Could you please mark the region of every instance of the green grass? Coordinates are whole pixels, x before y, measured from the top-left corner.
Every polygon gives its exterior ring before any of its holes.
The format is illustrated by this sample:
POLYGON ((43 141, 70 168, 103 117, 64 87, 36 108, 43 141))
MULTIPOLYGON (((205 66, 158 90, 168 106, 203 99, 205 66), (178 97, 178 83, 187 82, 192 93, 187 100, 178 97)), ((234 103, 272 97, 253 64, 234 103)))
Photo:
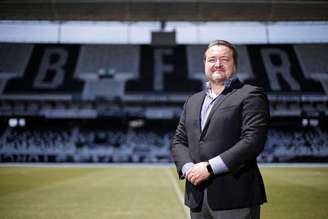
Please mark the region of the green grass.
POLYGON ((268 195, 268 203, 263 205, 262 216, 266 219, 276 218, 283 219, 298 219, 302 218, 321 219, 328 219, 328 168, 320 168, 262 168, 261 172, 263 175, 268 195))
MULTIPOLYGON (((186 212, 178 195, 183 189, 183 182, 178 182, 177 176, 174 169, 169 167, 158 168, 154 167, 135 167, 131 168, 125 167, 100 167, 94 168, 76 167, 72 168, 22 167, 1 167, 0 172, 0 219, 16 219, 65 218, 80 219, 87 218, 134 219, 138 218, 143 219, 186 219, 186 212)), ((261 168, 266 186, 269 202, 264 205, 261 213, 263 219, 288 219, 305 218, 324 219, 328 218, 328 168, 261 168)))
POLYGON ((169 177, 171 173, 169 169, 157 168, 0 168, 0 218, 29 218, 33 219, 44 218, 80 218, 98 218, 96 219, 107 218, 119 219, 126 218, 164 218, 185 218, 184 210, 178 199, 171 181, 169 177))

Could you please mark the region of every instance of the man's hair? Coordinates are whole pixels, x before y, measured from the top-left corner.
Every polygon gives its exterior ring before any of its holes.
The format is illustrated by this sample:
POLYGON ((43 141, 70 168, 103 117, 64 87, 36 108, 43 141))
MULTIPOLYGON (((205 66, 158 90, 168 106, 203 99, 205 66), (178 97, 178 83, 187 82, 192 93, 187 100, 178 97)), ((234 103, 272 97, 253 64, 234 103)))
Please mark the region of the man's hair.
POLYGON ((203 59, 205 62, 206 58, 206 53, 209 48, 213 46, 218 46, 220 45, 225 46, 231 49, 233 54, 233 58, 235 66, 237 67, 238 61, 238 54, 236 48, 235 49, 234 45, 227 41, 223 40, 216 40, 211 42, 210 42, 206 50, 205 50, 203 59))

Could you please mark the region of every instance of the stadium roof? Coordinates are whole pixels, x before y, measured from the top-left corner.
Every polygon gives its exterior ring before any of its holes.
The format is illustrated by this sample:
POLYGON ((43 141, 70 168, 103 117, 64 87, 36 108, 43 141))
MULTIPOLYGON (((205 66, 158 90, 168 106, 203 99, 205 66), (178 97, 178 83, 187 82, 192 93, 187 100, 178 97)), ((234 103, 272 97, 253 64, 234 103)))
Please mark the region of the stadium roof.
POLYGON ((328 21, 328 1, 324 0, 224 0, 68 0, 2 0, 0 3, 0 20, 41 20, 64 21, 68 20, 107 21, 328 21))

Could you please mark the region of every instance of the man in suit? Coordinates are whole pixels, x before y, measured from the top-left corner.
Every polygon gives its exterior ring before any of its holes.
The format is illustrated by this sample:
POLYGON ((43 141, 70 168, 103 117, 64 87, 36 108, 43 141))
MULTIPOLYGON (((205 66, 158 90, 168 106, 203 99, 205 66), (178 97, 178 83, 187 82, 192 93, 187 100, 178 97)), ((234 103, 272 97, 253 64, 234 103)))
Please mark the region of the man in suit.
POLYGON ((255 158, 260 154, 264 147, 269 123, 269 110, 267 97, 259 87, 244 84, 238 80, 236 75, 237 61, 237 51, 231 43, 223 40, 218 40, 209 44, 204 56, 205 73, 208 80, 206 90, 192 95, 186 100, 181 117, 174 136, 171 147, 172 156, 177 168, 178 173, 181 179, 186 179, 185 194, 185 204, 190 207, 191 219, 205 219, 209 218, 232 219, 260 218, 260 205, 267 201, 263 181, 255 158))

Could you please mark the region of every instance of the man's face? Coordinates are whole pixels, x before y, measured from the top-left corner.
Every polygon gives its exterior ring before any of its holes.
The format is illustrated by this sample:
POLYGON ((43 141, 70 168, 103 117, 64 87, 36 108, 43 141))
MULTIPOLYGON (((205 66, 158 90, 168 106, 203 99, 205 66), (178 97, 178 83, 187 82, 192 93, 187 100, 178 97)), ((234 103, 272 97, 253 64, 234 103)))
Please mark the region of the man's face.
POLYGON ((207 49, 206 54, 206 58, 204 62, 206 75, 209 81, 213 83, 222 83, 227 79, 228 79, 235 73, 236 69, 236 67, 233 58, 233 52, 230 48, 223 45, 216 45, 207 49))

